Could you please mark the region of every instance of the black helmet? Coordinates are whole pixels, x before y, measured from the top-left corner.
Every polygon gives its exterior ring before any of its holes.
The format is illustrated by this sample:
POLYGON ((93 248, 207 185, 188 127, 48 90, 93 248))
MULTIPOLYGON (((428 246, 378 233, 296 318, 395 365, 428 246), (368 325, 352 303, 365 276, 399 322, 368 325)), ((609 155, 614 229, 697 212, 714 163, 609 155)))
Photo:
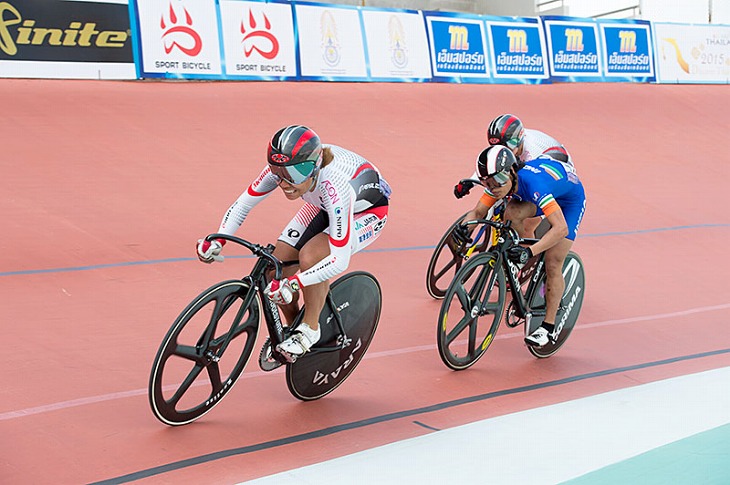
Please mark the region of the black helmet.
POLYGON ((515 156, 510 149, 501 145, 495 145, 485 148, 479 155, 476 160, 476 168, 478 176, 482 179, 493 177, 500 185, 504 185, 510 178, 510 170, 513 166, 517 169, 517 161, 515 156))
POLYGON ((274 134, 268 146, 267 160, 273 174, 290 183, 298 184, 316 176, 321 166, 322 160, 322 145, 319 137, 313 130, 301 125, 291 125, 281 129, 274 134))
POLYGON ((490 145, 503 145, 513 150, 521 145, 524 139, 524 127, 520 119, 513 115, 509 114, 503 114, 494 119, 490 124, 487 131, 487 140, 490 145))

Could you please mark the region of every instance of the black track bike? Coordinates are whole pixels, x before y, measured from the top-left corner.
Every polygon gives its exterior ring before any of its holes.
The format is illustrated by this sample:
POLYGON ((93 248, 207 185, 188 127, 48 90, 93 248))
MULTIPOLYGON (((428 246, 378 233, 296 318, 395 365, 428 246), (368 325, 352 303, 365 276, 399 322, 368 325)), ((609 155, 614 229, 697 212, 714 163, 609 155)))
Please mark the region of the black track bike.
POLYGON ((304 401, 316 400, 328 394, 341 385, 359 364, 373 338, 380 318, 382 297, 378 281, 371 274, 360 271, 346 274, 332 283, 319 322, 321 329, 320 342, 290 365, 275 347, 288 337, 301 321, 303 309, 290 327, 283 326, 278 306, 266 298, 264 292, 273 269, 275 279, 281 279, 283 266, 297 262, 282 263, 273 255, 274 245, 261 246, 236 237, 223 234, 210 234, 206 239, 223 239, 234 242, 250 250, 257 259, 249 275, 242 278, 223 281, 205 290, 190 303, 176 319, 162 341, 153 363, 149 383, 149 400, 154 415, 165 424, 173 426, 188 424, 206 414, 226 396, 242 373, 255 347, 260 324, 262 318, 269 334, 259 354, 259 367, 268 372, 285 364, 287 386, 292 395, 304 401))
MULTIPOLYGON (((426 288, 430 296, 436 299, 443 299, 445 295, 449 285, 458 271, 467 259, 476 254, 483 253, 496 244, 497 232, 489 226, 483 224, 478 228, 472 242, 466 243, 459 243, 452 235, 455 227, 460 224, 466 214, 465 212, 455 220, 444 233, 435 248, 429 261, 426 273, 426 288)), ((486 218, 498 222, 503 221, 503 215, 509 199, 501 199, 489 211, 486 218)), ((546 219, 542 219, 535 232, 538 237, 545 233, 550 226, 546 219)), ((462 179, 460 183, 470 182, 476 185, 481 185, 481 181, 474 179, 462 179)), ((526 279, 527 273, 523 271, 520 278, 522 282, 526 279)))
MULTIPOLYGON (((521 239, 508 221, 500 222, 488 219, 477 219, 466 224, 491 227, 497 231, 496 243, 487 251, 471 257, 461 266, 445 293, 439 315, 437 330, 438 351, 445 365, 454 370, 466 369, 482 357, 493 341, 503 316, 509 328, 525 324, 525 335, 530 334, 540 326, 545 316, 545 305, 546 277, 543 253, 531 258, 522 270, 507 258, 507 250, 517 244, 533 244, 540 239, 521 239), (508 291, 512 299, 507 307, 508 291)), ((548 344, 540 347, 528 346, 528 350, 537 358, 547 358, 559 350, 566 341, 575 325, 583 302, 585 287, 585 274, 581 258, 571 250, 566 257, 563 268, 565 288, 557 315, 556 326, 548 344)))

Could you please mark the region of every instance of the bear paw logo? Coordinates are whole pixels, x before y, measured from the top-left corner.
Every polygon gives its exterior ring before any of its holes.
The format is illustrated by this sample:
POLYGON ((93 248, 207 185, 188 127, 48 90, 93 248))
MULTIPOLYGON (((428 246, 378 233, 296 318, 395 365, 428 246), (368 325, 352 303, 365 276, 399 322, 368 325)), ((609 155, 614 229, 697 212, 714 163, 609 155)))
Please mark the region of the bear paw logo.
POLYGON ((179 25, 179 18, 170 2, 168 15, 169 25, 165 20, 164 13, 161 17, 160 22, 160 28, 164 31, 161 37, 163 41, 165 53, 168 54, 176 47, 185 54, 192 57, 196 56, 201 52, 202 46, 202 41, 200 35, 192 28, 193 22, 191 15, 185 7, 183 7, 186 25, 179 25))
POLYGON ((259 53, 264 58, 270 60, 276 57, 279 51, 279 43, 275 36, 270 32, 271 24, 267 16, 263 13, 264 29, 257 29, 257 23, 251 10, 249 10, 249 17, 248 21, 249 27, 248 31, 242 19, 240 31, 244 35, 241 42, 246 57, 249 57, 255 51, 259 53))

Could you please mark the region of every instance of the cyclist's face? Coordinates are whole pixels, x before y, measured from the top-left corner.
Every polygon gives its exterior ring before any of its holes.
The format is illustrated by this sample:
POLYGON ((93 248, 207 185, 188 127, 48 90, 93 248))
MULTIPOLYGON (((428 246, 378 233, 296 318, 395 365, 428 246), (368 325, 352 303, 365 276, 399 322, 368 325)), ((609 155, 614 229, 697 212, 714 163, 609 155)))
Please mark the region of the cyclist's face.
POLYGON ((502 198, 508 194, 512 186, 512 178, 510 177, 502 184, 497 180, 493 177, 489 177, 482 180, 485 185, 494 196, 498 198, 502 198))
POLYGON ((312 189, 314 184, 314 179, 310 178, 299 184, 293 184, 281 178, 278 185, 282 190, 287 198, 287 199, 292 200, 298 199, 308 191, 312 189))

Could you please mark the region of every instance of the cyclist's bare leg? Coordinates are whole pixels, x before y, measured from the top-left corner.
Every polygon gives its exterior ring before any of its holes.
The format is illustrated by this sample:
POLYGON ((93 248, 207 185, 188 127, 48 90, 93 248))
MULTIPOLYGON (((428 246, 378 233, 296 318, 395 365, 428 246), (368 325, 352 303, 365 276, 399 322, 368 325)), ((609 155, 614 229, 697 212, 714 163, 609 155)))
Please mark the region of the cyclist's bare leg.
POLYGON ((534 234, 534 230, 536 226, 532 227, 530 233, 530 220, 533 219, 536 213, 536 206, 529 202, 511 200, 505 210, 505 219, 512 221, 512 226, 522 238, 531 237, 530 234, 534 234))
POLYGON ((545 256, 546 282, 546 312, 545 321, 555 324, 557 313, 564 290, 565 283, 562 272, 563 265, 566 257, 574 242, 566 238, 546 251, 545 256))
MULTIPOLYGON (((319 329, 319 316, 324 306, 329 289, 329 281, 323 282, 301 288, 304 295, 305 309, 303 319, 313 330, 319 329)), ((301 250, 299 255, 300 267, 303 272, 315 265, 330 254, 329 237, 326 233, 320 233, 307 242, 301 250)))
POLYGON ((527 217, 523 222, 524 234, 521 234, 521 237, 530 238, 535 238, 535 230, 542 220, 542 217, 527 217))
MULTIPOLYGON (((281 241, 277 241, 273 255, 282 261, 294 261, 299 259, 299 252, 293 247, 286 243, 281 241)), ((299 293, 295 293, 294 298, 292 303, 288 305, 284 305, 280 306, 282 313, 287 324, 291 324, 299 312, 299 293)), ((283 267, 283 277, 289 277, 295 274, 300 266, 297 265, 283 267)))

